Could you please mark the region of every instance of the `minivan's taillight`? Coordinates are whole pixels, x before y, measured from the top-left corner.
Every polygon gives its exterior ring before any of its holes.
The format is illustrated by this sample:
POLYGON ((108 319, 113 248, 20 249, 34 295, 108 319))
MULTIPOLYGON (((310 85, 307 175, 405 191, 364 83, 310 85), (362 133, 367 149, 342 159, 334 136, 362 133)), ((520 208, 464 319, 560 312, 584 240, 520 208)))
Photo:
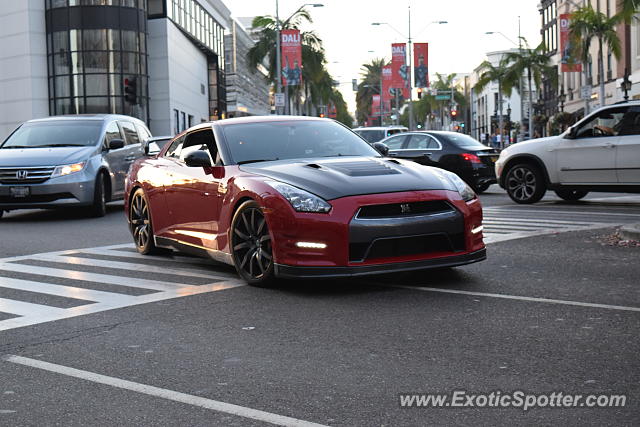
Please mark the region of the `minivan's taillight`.
POLYGON ((480 159, 477 155, 470 153, 462 153, 461 156, 464 160, 473 163, 478 164, 482 163, 480 159))

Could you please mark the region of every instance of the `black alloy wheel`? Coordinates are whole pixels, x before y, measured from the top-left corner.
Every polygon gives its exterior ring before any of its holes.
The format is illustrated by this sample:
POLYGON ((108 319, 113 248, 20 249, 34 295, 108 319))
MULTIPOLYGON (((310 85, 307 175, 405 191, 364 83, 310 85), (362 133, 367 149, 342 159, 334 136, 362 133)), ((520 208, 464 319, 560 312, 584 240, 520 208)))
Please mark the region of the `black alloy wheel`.
POLYGON ((268 225, 259 204, 252 200, 243 203, 237 210, 232 221, 230 239, 234 264, 238 273, 248 284, 256 286, 268 286, 274 278, 274 270, 271 241, 268 225))
POLYGON ((525 163, 523 164, 518 164, 510 168, 505 179, 505 187, 510 198, 517 203, 522 204, 532 204, 540 201, 546 192, 546 188, 542 174, 536 166, 525 163))
POLYGON ((585 197, 588 193, 588 191, 581 190, 559 189, 555 191, 556 195, 564 200, 569 201, 577 201, 585 197))
POLYGON ((476 184, 474 187, 474 191, 478 194, 480 194, 484 192, 489 188, 491 184, 489 183, 485 183, 481 184, 476 184))
POLYGON ((143 190, 139 188, 135 192, 131 200, 129 208, 129 219, 130 229, 138 252, 144 255, 152 254, 159 252, 155 245, 148 203, 143 190))
POLYGON ((107 200, 106 191, 105 174, 101 172, 97 176, 94 187, 94 195, 93 202, 89 209, 90 216, 97 217, 104 217, 107 212, 106 206, 107 200))

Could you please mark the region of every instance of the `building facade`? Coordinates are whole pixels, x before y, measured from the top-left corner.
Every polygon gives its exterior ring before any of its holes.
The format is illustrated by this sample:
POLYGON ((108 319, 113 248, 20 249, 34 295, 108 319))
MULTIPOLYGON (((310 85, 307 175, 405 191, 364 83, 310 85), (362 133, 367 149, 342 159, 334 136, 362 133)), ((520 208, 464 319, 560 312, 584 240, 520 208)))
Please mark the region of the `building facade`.
MULTIPOLYGON (((478 91, 475 87, 482 73, 479 65, 469 77, 470 93, 470 105, 471 127, 470 134, 479 141, 484 141, 499 130, 500 115, 502 115, 503 127, 503 132, 516 136, 519 131, 519 125, 525 120, 525 126, 531 111, 529 100, 529 93, 525 83, 522 89, 523 99, 518 91, 514 89, 509 96, 503 94, 501 107, 499 101, 498 82, 492 82, 485 86, 482 91, 478 91)), ((504 56, 511 52, 518 52, 518 48, 509 50, 487 53, 487 61, 496 66, 500 63, 504 56)), ((533 86, 532 91, 534 100, 537 99, 537 90, 533 86)))
POLYGON ((256 69, 251 67, 247 56, 250 49, 254 46, 255 42, 241 21, 233 20, 229 31, 225 36, 227 111, 229 117, 236 117, 248 115, 266 115, 271 113, 270 96, 270 85, 267 80, 267 69, 260 63, 256 69))
POLYGON ((34 118, 60 114, 113 113, 132 115, 145 121, 155 135, 172 135, 195 123, 224 117, 226 113, 224 34, 230 23, 230 11, 218 0, 25 0, 3 2, 0 17, 0 140, 4 138, 22 122, 34 118))

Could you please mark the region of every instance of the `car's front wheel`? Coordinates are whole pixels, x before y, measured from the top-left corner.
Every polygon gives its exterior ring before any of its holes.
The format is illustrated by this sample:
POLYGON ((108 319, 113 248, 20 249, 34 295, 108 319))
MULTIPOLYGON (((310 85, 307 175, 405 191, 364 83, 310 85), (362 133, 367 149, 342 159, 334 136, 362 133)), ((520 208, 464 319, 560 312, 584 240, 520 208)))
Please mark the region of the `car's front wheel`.
POLYGON ((161 252, 155 245, 149 205, 144 192, 141 188, 138 188, 132 196, 128 214, 129 218, 130 229, 138 252, 144 255, 148 255, 161 252))
POLYGON ((510 198, 517 203, 522 204, 530 204, 535 203, 542 199, 546 192, 546 188, 543 175, 537 166, 526 163, 514 165, 507 173, 505 181, 505 187, 510 198))
POLYGON ((243 203, 237 210, 232 220, 230 237, 232 257, 238 274, 250 285, 261 286, 268 286, 274 280, 274 270, 271 240, 267 222, 262 210, 257 202, 251 200, 243 203))
POLYGON ((491 183, 484 183, 482 184, 476 184, 474 187, 474 189, 477 194, 480 194, 486 191, 491 185, 491 183))
POLYGON ((105 173, 99 173, 96 179, 94 187, 94 195, 93 202, 89 209, 90 215, 96 217, 104 217, 106 214, 106 207, 107 199, 106 190, 105 173))
POLYGON ((588 193, 588 191, 580 190, 559 189, 555 191, 556 195, 564 200, 569 201, 577 201, 585 197, 588 193))

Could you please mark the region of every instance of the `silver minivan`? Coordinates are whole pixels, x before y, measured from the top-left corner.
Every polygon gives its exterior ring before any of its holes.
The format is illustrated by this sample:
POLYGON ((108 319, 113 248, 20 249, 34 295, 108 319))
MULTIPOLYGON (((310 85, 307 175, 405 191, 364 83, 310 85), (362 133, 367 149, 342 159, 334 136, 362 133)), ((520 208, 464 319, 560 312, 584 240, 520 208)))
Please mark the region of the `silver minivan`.
POLYGON ((90 214, 103 217, 106 212, 106 202, 123 198, 125 182, 130 164, 144 154, 144 146, 151 136, 146 124, 139 119, 121 115, 97 114, 93 115, 75 115, 57 116, 27 121, 15 130, 0 146, 0 217, 3 212, 16 209, 55 208, 71 206, 85 206, 90 214))

